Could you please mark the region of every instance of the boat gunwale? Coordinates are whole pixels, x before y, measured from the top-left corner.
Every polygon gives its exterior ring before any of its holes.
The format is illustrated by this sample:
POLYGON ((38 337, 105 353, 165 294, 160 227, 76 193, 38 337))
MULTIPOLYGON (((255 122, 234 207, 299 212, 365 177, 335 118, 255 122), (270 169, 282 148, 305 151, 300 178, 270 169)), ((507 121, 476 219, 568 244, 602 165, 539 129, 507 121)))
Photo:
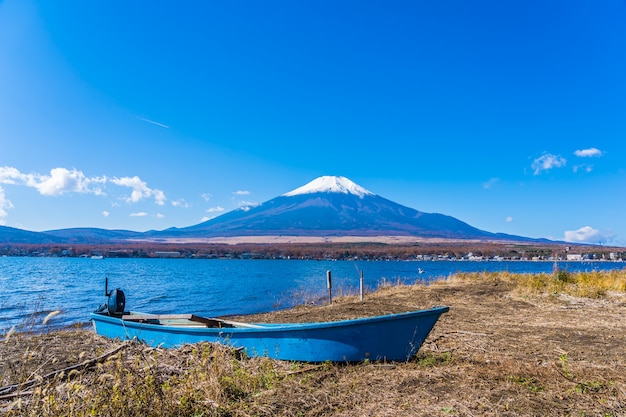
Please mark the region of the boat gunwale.
POLYGON ((179 325, 173 324, 164 324, 140 322, 114 317, 99 313, 90 313, 91 320, 106 322, 124 327, 152 329, 158 331, 184 332, 217 334, 224 333, 234 333, 238 334, 249 333, 263 333, 310 330, 320 330, 332 328, 357 326, 390 321, 411 319, 423 316, 440 315, 449 311, 449 306, 436 306, 431 308, 383 315, 335 321, 286 323, 241 323, 225 320, 225 323, 231 324, 235 327, 215 327, 179 325))

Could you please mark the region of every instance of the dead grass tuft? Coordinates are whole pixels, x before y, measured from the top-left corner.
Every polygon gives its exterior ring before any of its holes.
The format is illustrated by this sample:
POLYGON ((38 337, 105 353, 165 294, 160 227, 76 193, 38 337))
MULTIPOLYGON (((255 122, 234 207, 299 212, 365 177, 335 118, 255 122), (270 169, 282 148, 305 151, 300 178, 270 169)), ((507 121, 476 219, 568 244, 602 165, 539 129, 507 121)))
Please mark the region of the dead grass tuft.
POLYGON ((550 274, 513 274, 506 272, 500 273, 492 272, 470 273, 460 273, 450 277, 449 281, 472 282, 490 282, 503 281, 513 285, 515 293, 521 295, 554 294, 563 294, 577 297, 594 298, 601 298, 612 292, 626 292, 626 270, 579 272, 572 273, 564 270, 557 270, 550 274))

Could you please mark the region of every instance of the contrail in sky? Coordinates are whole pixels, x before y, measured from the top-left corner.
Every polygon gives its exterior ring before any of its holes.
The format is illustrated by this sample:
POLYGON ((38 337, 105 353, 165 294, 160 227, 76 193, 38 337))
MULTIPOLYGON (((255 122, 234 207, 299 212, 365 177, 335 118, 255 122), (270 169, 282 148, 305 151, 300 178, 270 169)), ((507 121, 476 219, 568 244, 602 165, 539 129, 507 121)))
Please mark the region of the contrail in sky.
POLYGON ((139 119, 146 122, 159 126, 164 128, 169 129, 169 126, 166 125, 149 119, 138 116, 135 116, 139 119))

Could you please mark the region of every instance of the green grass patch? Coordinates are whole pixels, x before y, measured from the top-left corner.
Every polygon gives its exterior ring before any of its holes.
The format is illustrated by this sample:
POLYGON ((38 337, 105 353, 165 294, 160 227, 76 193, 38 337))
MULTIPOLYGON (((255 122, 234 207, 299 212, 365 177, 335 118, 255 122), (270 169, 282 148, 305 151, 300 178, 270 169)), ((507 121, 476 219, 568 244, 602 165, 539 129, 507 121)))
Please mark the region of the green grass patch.
POLYGON ((532 392, 537 393, 543 391, 543 387, 536 378, 532 377, 512 376, 509 379, 513 382, 522 386, 526 388, 532 392))
POLYGON ((439 353, 429 352, 424 353, 419 353, 416 357, 416 361, 418 365, 425 367, 430 367, 444 365, 450 363, 452 360, 452 356, 451 352, 443 352, 439 353))

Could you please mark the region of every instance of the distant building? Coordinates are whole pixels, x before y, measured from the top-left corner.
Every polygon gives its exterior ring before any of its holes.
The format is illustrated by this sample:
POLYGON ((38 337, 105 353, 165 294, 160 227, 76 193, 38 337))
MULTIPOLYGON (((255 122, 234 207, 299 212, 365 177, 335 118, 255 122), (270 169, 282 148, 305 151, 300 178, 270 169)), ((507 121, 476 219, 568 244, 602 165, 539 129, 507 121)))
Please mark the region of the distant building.
POLYGON ((177 251, 156 251, 153 253, 154 257, 165 258, 173 258, 180 257, 181 253, 177 251))
POLYGON ((581 261, 582 259, 582 255, 580 254, 569 254, 568 252, 567 256, 567 260, 570 261, 581 261))

